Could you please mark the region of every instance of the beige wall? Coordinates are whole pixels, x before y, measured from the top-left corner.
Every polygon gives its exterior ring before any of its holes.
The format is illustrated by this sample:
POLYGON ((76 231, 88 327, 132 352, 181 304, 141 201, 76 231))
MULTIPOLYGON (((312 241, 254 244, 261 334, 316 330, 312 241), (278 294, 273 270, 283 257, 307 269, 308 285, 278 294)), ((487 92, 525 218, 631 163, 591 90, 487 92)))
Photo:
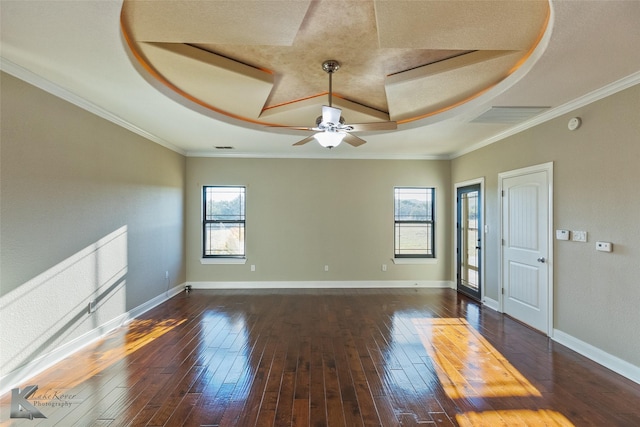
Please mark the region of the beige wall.
POLYGON ((588 231, 588 243, 554 241, 553 271, 554 275, 554 328, 640 367, 640 334, 636 331, 640 320, 640 222, 640 84, 636 86, 494 144, 452 160, 452 183, 480 177, 486 178, 486 217, 489 230, 486 241, 486 293, 491 298, 498 300, 499 250, 499 224, 498 173, 547 162, 554 162, 554 229, 584 230, 588 231), (595 252, 595 242, 599 240, 614 242, 613 253, 595 252), (567 130, 567 121, 574 116, 580 116, 584 123, 574 132, 567 130))
POLYGON ((8 75, 1 74, 1 115, 0 284, 0 363, 3 375, 48 353, 165 292, 171 287, 185 282, 184 251, 184 196, 185 158, 177 154, 8 75), (87 314, 88 302, 97 299, 98 310, 92 315, 87 314))
POLYGON ((296 281, 450 281, 450 217, 448 211, 451 190, 449 161, 417 161, 253 159, 187 158, 187 244, 187 281, 192 282, 296 281), (201 191, 203 185, 247 185, 247 265, 201 265, 201 191), (436 188, 436 263, 424 265, 393 265, 393 190, 394 186, 432 186, 436 188), (387 264, 388 270, 381 272, 381 264, 387 264), (250 272, 250 264, 256 265, 256 272, 250 272), (323 270, 324 265, 329 265, 329 272, 323 270))

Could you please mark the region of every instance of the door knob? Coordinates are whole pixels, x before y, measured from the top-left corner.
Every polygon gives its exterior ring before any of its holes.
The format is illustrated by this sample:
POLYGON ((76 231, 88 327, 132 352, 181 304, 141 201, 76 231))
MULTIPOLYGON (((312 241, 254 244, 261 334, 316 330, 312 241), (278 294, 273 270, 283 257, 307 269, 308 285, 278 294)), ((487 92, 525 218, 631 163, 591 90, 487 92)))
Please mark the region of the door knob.
POLYGON ((541 263, 545 263, 545 261, 546 261, 544 257, 541 257, 536 260, 541 263))

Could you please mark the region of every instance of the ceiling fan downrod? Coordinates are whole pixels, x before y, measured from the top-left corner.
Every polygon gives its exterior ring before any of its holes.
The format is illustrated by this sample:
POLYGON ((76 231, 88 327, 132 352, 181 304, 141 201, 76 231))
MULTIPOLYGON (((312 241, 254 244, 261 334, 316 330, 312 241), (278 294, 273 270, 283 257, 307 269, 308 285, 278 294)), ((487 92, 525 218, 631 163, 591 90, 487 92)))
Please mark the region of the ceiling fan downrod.
POLYGON ((325 72, 329 74, 329 92, 328 99, 330 108, 332 105, 332 74, 337 71, 340 67, 340 63, 336 60, 327 60, 322 63, 322 68, 325 72))

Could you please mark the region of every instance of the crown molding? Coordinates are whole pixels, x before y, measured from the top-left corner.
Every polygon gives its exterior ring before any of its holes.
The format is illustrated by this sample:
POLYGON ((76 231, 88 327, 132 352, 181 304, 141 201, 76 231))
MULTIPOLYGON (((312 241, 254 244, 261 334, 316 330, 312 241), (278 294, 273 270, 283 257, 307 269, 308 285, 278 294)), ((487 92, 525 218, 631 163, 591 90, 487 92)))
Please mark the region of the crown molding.
POLYGON ((245 152, 231 153, 227 152, 221 153, 206 151, 188 151, 185 155, 189 157, 234 158, 246 158, 299 159, 329 159, 352 160, 447 160, 450 158, 446 155, 438 156, 426 155, 380 154, 382 155, 371 154, 347 154, 337 153, 336 150, 326 150, 328 154, 320 154, 316 153, 308 154, 297 154, 245 152))
POLYGON ((499 141, 533 127, 553 119, 587 105, 631 87, 640 83, 640 72, 636 72, 628 76, 584 95, 560 106, 549 110, 531 119, 509 129, 452 154, 448 159, 454 159, 499 141))
POLYGON ((451 160, 502 140, 526 130, 631 87, 640 83, 640 72, 636 72, 619 80, 555 108, 549 110, 533 118, 474 144, 464 149, 448 155, 431 155, 347 154, 339 153, 316 154, 250 153, 219 153, 204 151, 186 151, 154 135, 107 110, 40 76, 0 56, 0 70, 51 94, 147 139, 184 156, 192 157, 235 158, 281 158, 302 159, 306 158, 321 159, 386 160, 451 160))
POLYGON ((0 57, 0 70, 70 103, 80 108, 100 117, 164 147, 182 155, 186 155, 185 151, 170 143, 152 134, 105 109, 46 79, 22 67, 3 57, 0 57))

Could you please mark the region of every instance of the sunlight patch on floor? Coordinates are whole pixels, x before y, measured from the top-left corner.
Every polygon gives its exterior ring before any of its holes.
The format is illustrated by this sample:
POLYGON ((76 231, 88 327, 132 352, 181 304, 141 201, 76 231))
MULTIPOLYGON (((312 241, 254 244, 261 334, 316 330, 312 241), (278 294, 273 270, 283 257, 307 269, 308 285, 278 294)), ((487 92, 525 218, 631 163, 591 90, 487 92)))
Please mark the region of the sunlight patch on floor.
POLYGON ((434 361, 437 374, 448 396, 453 399, 473 397, 541 396, 540 392, 521 374, 485 339, 463 319, 454 318, 418 319, 413 321, 422 342, 429 355, 434 361))
POLYGON ((543 409, 539 410, 506 410, 496 411, 468 412, 456 416, 457 421, 461 427, 474 427, 485 426, 490 427, 501 426, 516 427, 520 426, 524 427, 541 426, 551 427, 552 426, 575 426, 566 417, 555 411, 543 409))
MULTIPOLYGON (((451 399, 470 400, 476 398, 499 399, 542 397, 541 393, 498 351, 463 318, 423 318, 412 320, 422 343, 433 362, 436 373, 446 393, 451 399)), ((502 409, 504 410, 470 411, 455 416, 461 427, 470 426, 574 426, 565 416, 556 411, 545 409, 534 410, 520 409, 502 409)))
POLYGON ((50 369, 29 380, 29 383, 38 384, 42 390, 51 389, 69 390, 96 376, 111 366, 187 321, 187 319, 168 319, 158 322, 151 320, 143 320, 135 319, 129 323, 127 334, 123 336, 120 332, 116 331, 95 343, 88 346, 72 356, 56 365, 55 369, 50 369), (55 377, 54 382, 46 381, 55 377))

